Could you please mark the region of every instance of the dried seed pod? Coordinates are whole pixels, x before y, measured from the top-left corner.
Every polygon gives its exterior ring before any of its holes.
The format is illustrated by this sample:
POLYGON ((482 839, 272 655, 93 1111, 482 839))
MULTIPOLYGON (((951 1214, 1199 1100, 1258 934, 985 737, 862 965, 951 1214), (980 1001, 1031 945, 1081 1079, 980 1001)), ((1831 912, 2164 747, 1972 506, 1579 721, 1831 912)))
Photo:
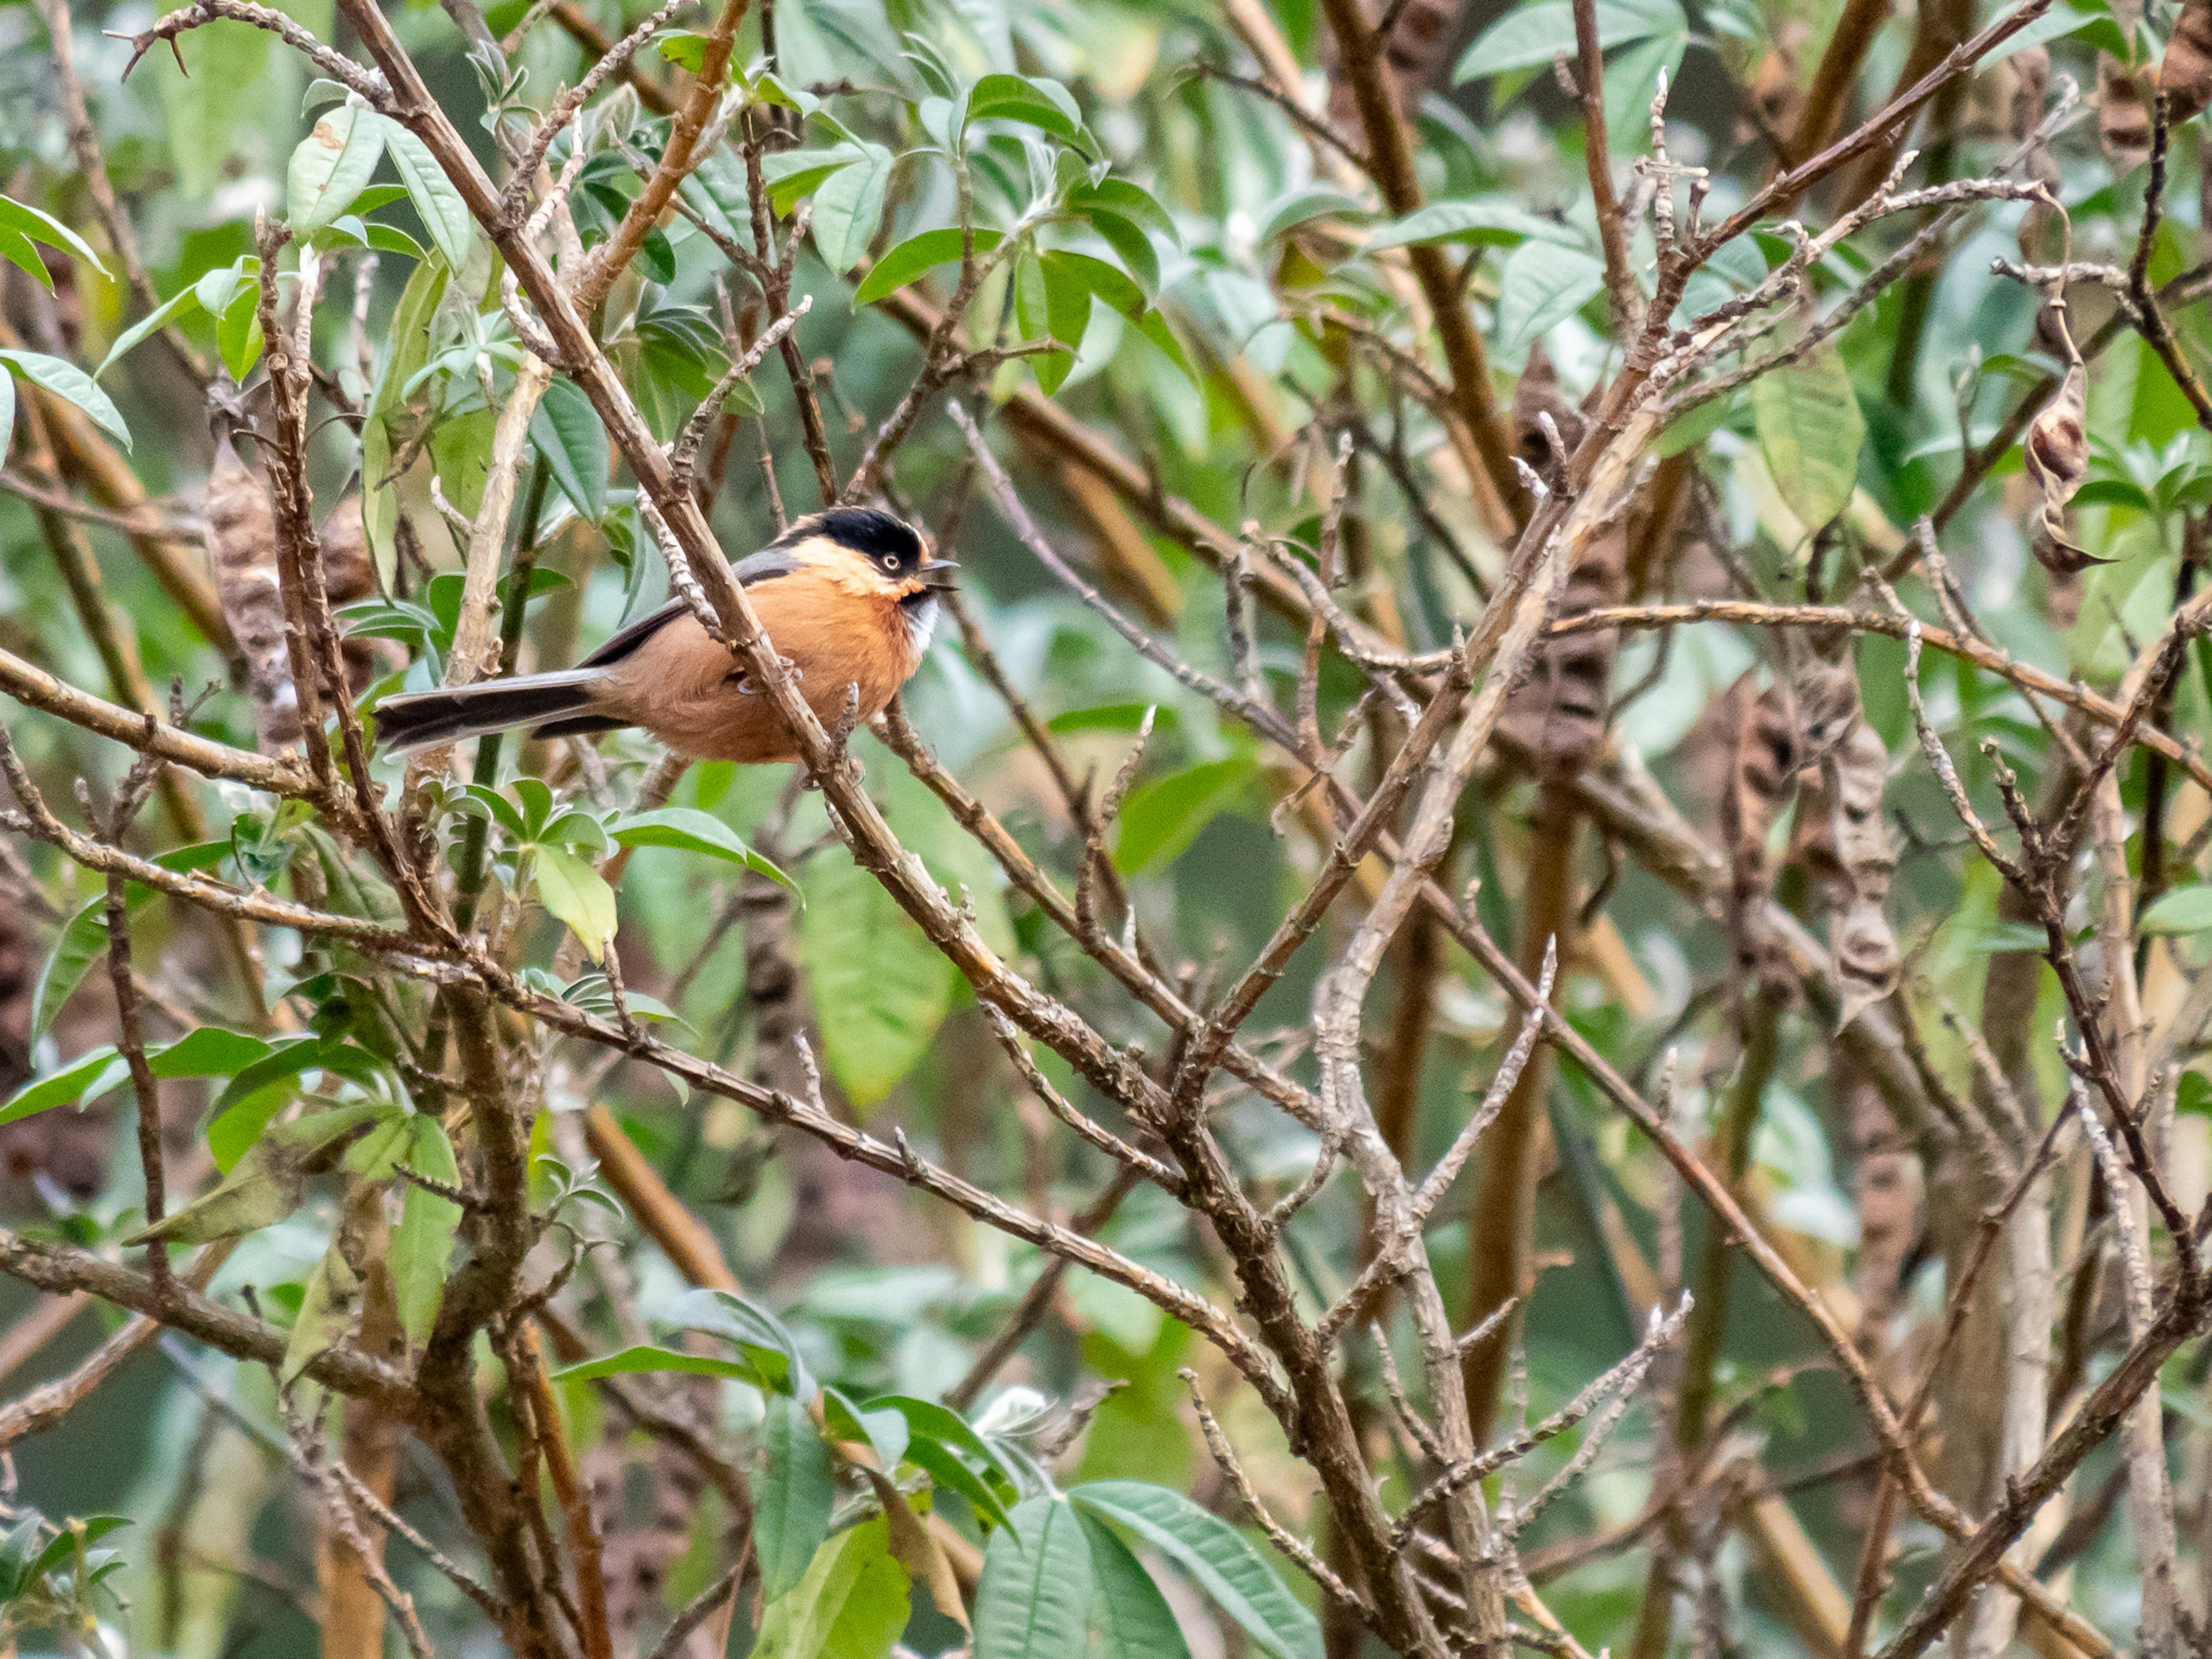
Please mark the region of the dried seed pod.
POLYGON ((2025 468, 2043 497, 2032 546, 2037 558, 2047 569, 2076 571, 2108 561, 2093 556, 2069 538, 2063 511, 2086 478, 2089 455, 2086 430, 2086 368, 2076 356, 2057 392, 2031 422, 2023 441, 2025 468))
MULTIPOLYGON (((362 498, 357 495, 344 499, 326 519, 319 534, 327 597, 333 608, 374 597, 377 591, 376 572, 365 531, 362 498)), ((387 642, 348 638, 342 646, 350 690, 358 696, 396 654, 381 647, 387 642)))
POLYGON ((2191 118, 2212 103, 2212 0, 2184 0, 2158 73, 2158 88, 2166 95, 2168 120, 2178 123, 2191 118))
POLYGON ((1566 399, 1553 362, 1540 342, 1531 345, 1525 368, 1514 390, 1513 413, 1517 451, 1522 459, 1542 476, 1548 477, 1555 468, 1563 466, 1587 429, 1585 417, 1566 399), (1546 430, 1545 417, 1550 416, 1551 431, 1546 430), (1553 443, 1553 433, 1558 434, 1559 445, 1553 443))
MULTIPOLYGON (((2061 258, 2063 250, 2063 222, 2059 212, 2046 201, 2031 200, 2019 226, 2018 242, 2023 260, 2031 264, 2051 264, 2061 258)), ((2039 143, 2033 145, 2022 159, 2021 168, 2027 179, 2043 186, 2055 203, 2063 185, 2063 175, 2047 145, 2039 143)), ((2057 334, 2055 329, 2048 343, 2057 351, 2057 334)))
MULTIPOLYGON (((1504 714, 1509 734, 1534 753, 1541 775, 1559 778, 1580 768, 1602 739, 1609 708, 1609 685, 1618 644, 1617 631, 1607 629, 1551 640, 1537 655, 1528 675, 1511 692, 1504 714)), ((1532 468, 1547 477, 1563 465, 1587 425, 1583 416, 1565 401, 1551 361, 1540 345, 1533 346, 1513 399, 1518 453, 1532 468)), ((1620 603, 1625 587, 1627 546, 1626 524, 1616 524, 1586 544, 1557 601, 1557 615, 1569 617, 1620 603)))
POLYGON ((1880 736, 1862 719, 1856 719, 1844 737, 1804 776, 1805 792, 1799 806, 1793 855, 1802 862, 1828 911, 1830 947, 1839 988, 1838 1030, 1894 989, 1899 969, 1899 951, 1886 909, 1897 863, 1881 812, 1890 758, 1880 736))
POLYGON ((302 736, 299 708, 291 670, 277 562, 277 543, 270 502, 264 485, 240 459, 227 427, 218 424, 216 459, 208 482, 204 512, 207 543, 222 611, 246 661, 248 692, 255 709, 259 748, 276 753, 297 743, 302 736))
POLYGON ((1786 975, 1786 964, 1778 962, 1762 913, 1775 874, 1765 848, 1768 832, 1795 788, 1800 768, 1795 714, 1788 686, 1780 682, 1759 693, 1747 674, 1731 691, 1736 719, 1729 778, 1722 795, 1721 824, 1729 849, 1731 878, 1726 915, 1739 972, 1747 978, 1758 974, 1778 984, 1786 975))
POLYGON ((2108 54, 2099 54, 2099 128, 2101 147, 2116 175, 2124 175, 2148 160, 2151 144, 2150 99, 2144 75, 2127 69, 2108 54))
POLYGON ((2019 51, 2002 63, 2012 71, 2009 106, 2007 112, 2006 131, 2016 142, 2026 142, 2043 118, 2048 92, 2051 63, 2048 48, 2039 44, 2019 51))
POLYGON ((1857 1346, 1872 1358, 1886 1349, 1888 1326, 1902 1299, 1904 1270, 1919 1228, 1920 1193, 1916 1161, 1879 1089, 1871 1079, 1850 1069, 1838 1076, 1831 1107, 1843 1112, 1854 1155, 1854 1190, 1860 1233, 1854 1283, 1862 1310, 1857 1346))
MULTIPOLYGON (((1577 771, 1602 741, 1608 715, 1610 682, 1618 645, 1618 631, 1609 629, 1571 635, 1547 642, 1532 664, 1529 673, 1510 693, 1504 717, 1509 735, 1534 753, 1540 775, 1553 779, 1577 771)), ((1627 533, 1618 526, 1596 537, 1583 550, 1559 601, 1558 615, 1572 616, 1620 603, 1625 580, 1627 533)))
POLYGON ((1850 653, 1850 635, 1839 631, 1830 636, 1808 635, 1792 674, 1801 769, 1817 767, 1829 753, 1850 737, 1861 719, 1860 700, 1856 670, 1850 653))
POLYGON ((1769 136, 1795 134, 1800 125, 1806 100, 1796 46, 1805 32, 1802 22, 1790 25, 1790 32, 1762 58, 1753 70, 1747 88, 1759 131, 1769 136))

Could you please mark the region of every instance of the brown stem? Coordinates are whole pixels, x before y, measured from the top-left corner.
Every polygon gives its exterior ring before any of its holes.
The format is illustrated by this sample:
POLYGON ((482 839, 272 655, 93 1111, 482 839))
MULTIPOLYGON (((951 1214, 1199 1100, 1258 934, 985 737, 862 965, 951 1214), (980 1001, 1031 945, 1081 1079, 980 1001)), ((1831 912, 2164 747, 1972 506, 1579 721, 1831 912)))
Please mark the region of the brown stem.
POLYGON ((1574 0, 1573 13, 1577 52, 1577 76, 1584 123, 1585 170, 1590 185, 1605 264, 1607 286, 1618 324, 1625 331, 1640 321, 1641 297, 1631 264, 1627 237, 1612 181, 1603 93, 1602 62, 1594 0, 1574 0))
MULTIPOLYGON (((1451 376, 1455 406, 1482 459, 1491 485, 1508 507, 1515 526, 1526 524, 1529 510, 1527 496, 1511 465, 1512 443, 1492 386, 1487 355, 1459 283, 1456 270, 1443 247, 1425 245, 1407 249, 1409 263, 1427 301, 1451 376)), ((1323 11, 1339 48, 1342 73, 1349 81, 1364 131, 1374 179, 1389 211, 1400 217, 1419 210, 1423 201, 1411 143, 1378 39, 1358 0, 1322 0, 1323 11)))
MULTIPOLYGON (((1544 1108, 1551 1075, 1547 1049, 1540 1046, 1524 1068, 1496 1122, 1484 1137, 1482 1169, 1468 1202, 1471 1232, 1468 1286, 1462 1322, 1473 1329, 1517 1298, 1523 1306, 1533 1286, 1528 1269, 1534 1247, 1536 1188, 1549 1138, 1544 1108)), ((1546 951, 1567 933, 1571 921, 1576 812, 1563 792, 1546 785, 1532 825, 1517 959, 1524 974, 1539 973, 1546 951)), ((1477 1443, 1486 1443, 1494 1430, 1514 1340, 1515 1321, 1500 1321, 1496 1334, 1467 1350, 1461 1364, 1477 1443)))
POLYGON ((575 313, 585 317, 594 312, 641 246, 694 164, 693 150, 723 93, 736 32, 747 8, 747 0, 725 0, 703 46, 702 61, 690 94, 677 109, 659 163, 626 211, 619 227, 594 253, 576 283, 573 301, 575 313))

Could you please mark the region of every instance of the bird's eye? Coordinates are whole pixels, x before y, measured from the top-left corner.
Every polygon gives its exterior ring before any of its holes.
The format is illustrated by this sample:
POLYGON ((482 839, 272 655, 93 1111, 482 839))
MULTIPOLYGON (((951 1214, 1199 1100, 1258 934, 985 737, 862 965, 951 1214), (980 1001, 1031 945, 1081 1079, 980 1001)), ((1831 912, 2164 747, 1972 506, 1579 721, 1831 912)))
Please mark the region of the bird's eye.
POLYGON ((898 567, 898 558, 894 555, 885 555, 881 557, 881 564, 888 571, 896 571, 898 567))

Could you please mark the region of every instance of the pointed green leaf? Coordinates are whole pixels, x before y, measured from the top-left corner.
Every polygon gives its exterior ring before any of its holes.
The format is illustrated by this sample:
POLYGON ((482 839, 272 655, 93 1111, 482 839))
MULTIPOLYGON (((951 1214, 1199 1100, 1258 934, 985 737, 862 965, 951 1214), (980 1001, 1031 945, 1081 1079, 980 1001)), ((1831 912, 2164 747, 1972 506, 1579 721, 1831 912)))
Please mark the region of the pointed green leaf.
POLYGON ((1585 251, 1548 240, 1529 240, 1509 254, 1500 272, 1500 293, 1497 308, 1497 336, 1500 350, 1514 350, 1534 340, 1576 312, 1601 290, 1604 278, 1603 261, 1585 251))
POLYGON ((125 355, 198 301, 195 289, 187 286, 121 334, 94 373, 95 381, 125 355))
POLYGON ((830 1072, 856 1108, 870 1107, 887 1096, 923 1056, 951 1006, 957 969, 925 937, 876 879, 838 848, 814 859, 806 868, 809 902, 801 917, 800 935, 830 1072))
POLYGON ((1150 1575, 1118 1535, 1109 1527, 1090 1515, 1079 1512, 1090 1548, 1095 1590, 1091 1624, 1102 1640, 1099 1659, 1189 1659, 1189 1650, 1170 1607, 1150 1575))
POLYGON ((360 1286, 358 1278, 343 1255, 335 1239, 307 1279, 303 1300, 289 1339, 278 1379, 279 1389, 288 1388, 312 1362, 339 1340, 350 1325, 360 1286))
POLYGON ((63 359, 21 349, 0 349, 0 361, 11 365, 28 380, 78 408, 129 450, 131 443, 129 429, 107 395, 83 370, 63 359))
POLYGON ((1571 227, 1530 210, 1507 197, 1486 197, 1434 203, 1394 222, 1378 227, 1366 246, 1370 252, 1395 246, 1436 243, 1510 246, 1533 239, 1580 247, 1583 237, 1571 227))
POLYGON ((594 960, 600 958, 617 927, 617 907, 614 891, 589 861, 558 847, 540 846, 537 856, 538 892, 546 909, 574 931, 594 960))
MULTIPOLYGON (((962 258, 963 236, 957 227, 924 231, 892 248, 878 261, 855 290, 855 306, 868 304, 902 288, 936 266, 962 258)), ((997 230, 978 228, 974 234, 974 248, 979 255, 995 248, 1004 237, 997 230)))
POLYGON ((884 1659, 910 1617, 909 1574, 890 1553, 887 1520, 878 1516, 831 1539, 816 1554, 799 1583, 765 1608, 750 1659, 884 1659))
POLYGON ((0 195, 0 227, 39 242, 72 252, 92 266, 104 278, 112 280, 95 250, 69 226, 34 206, 0 195))
POLYGON ((295 148, 287 174, 287 216, 295 230, 302 234, 326 226, 344 212, 369 182, 384 152, 386 122, 375 112, 353 99, 319 118, 311 133, 295 148))
POLYGON ((585 1381, 607 1376, 661 1372, 680 1372, 735 1379, 758 1387, 766 1386, 758 1370, 747 1362, 696 1354, 660 1345, 635 1345, 610 1355, 580 1363, 555 1372, 556 1380, 585 1381))
POLYGON ((422 142, 398 122, 379 115, 384 145, 412 204, 449 270, 462 269, 467 262, 475 226, 465 204, 422 142))
POLYGON ((1865 428, 1850 373, 1832 340, 1802 361, 1761 376, 1752 384, 1751 400, 1761 457, 1781 498, 1808 532, 1820 529, 1841 513, 1851 499, 1865 428))
MULTIPOLYGON (((428 1340, 441 1304, 446 1274, 462 1214, 460 1206, 411 1182, 405 1188, 399 1224, 392 1233, 387 1257, 399 1320, 410 1341, 417 1345, 428 1340)), ((432 1179, 458 1186, 460 1174, 449 1142, 436 1117, 421 1113, 410 1121, 413 1135, 404 1159, 409 1167, 432 1179)))
POLYGON ((586 393, 566 378, 556 378, 550 383, 529 426, 531 441, 547 462, 553 478, 582 517, 595 523, 606 515, 610 447, 606 431, 586 393))
POLYGON ((1288 1590, 1261 1552, 1234 1528, 1176 1491, 1141 1482, 1117 1480, 1088 1483, 1068 1494, 1074 1504, 1134 1534, 1151 1547, 1173 1560, 1232 1619, 1276 1659, 1321 1659, 1320 1628, 1314 1614, 1288 1590))
POLYGON ((860 160, 828 176, 816 191, 812 226, 817 251, 832 270, 843 274, 865 258, 879 224, 895 160, 890 150, 872 143, 860 146, 860 160))
POLYGON ((1083 1652, 1094 1590, 1090 1547, 1077 1514, 1065 1498, 1039 1496, 1026 1499, 1013 1510, 1009 1525, 994 1531, 987 1549, 975 1610, 975 1659, 1066 1659, 1083 1652))
POLYGON ((112 1045, 102 1045, 86 1053, 60 1072, 25 1084, 0 1109, 0 1124, 13 1122, 60 1105, 89 1100, 118 1085, 128 1073, 112 1045))
POLYGON ((772 862, 751 849, 737 833, 710 814, 696 808, 668 807, 621 817, 608 829, 612 839, 624 847, 660 847, 676 848, 744 866, 798 893, 796 883, 772 862))
POLYGON ((756 1493, 755 1542, 766 1597, 775 1599, 799 1583, 827 1537, 835 1499, 831 1451, 804 1407, 787 1395, 769 1395, 761 1431, 767 1467, 756 1493))

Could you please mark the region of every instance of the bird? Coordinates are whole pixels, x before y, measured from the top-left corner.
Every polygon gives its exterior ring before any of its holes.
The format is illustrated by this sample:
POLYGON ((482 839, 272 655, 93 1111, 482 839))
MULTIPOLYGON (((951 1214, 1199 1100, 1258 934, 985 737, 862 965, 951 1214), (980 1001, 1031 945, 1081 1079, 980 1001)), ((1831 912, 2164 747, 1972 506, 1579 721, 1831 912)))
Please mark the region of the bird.
MULTIPOLYGON (((447 744, 524 725, 539 739, 641 726, 674 752, 692 759, 762 764, 799 760, 797 738, 744 668, 678 598, 628 624, 574 667, 383 697, 374 710, 379 747, 395 752, 447 744)), ((773 541, 732 567, 772 644, 791 669, 801 695, 825 724, 837 720, 856 686, 860 720, 878 714, 919 666, 934 628, 939 592, 951 586, 957 562, 935 557, 921 535, 896 516, 873 508, 834 507, 796 520, 773 541)))

